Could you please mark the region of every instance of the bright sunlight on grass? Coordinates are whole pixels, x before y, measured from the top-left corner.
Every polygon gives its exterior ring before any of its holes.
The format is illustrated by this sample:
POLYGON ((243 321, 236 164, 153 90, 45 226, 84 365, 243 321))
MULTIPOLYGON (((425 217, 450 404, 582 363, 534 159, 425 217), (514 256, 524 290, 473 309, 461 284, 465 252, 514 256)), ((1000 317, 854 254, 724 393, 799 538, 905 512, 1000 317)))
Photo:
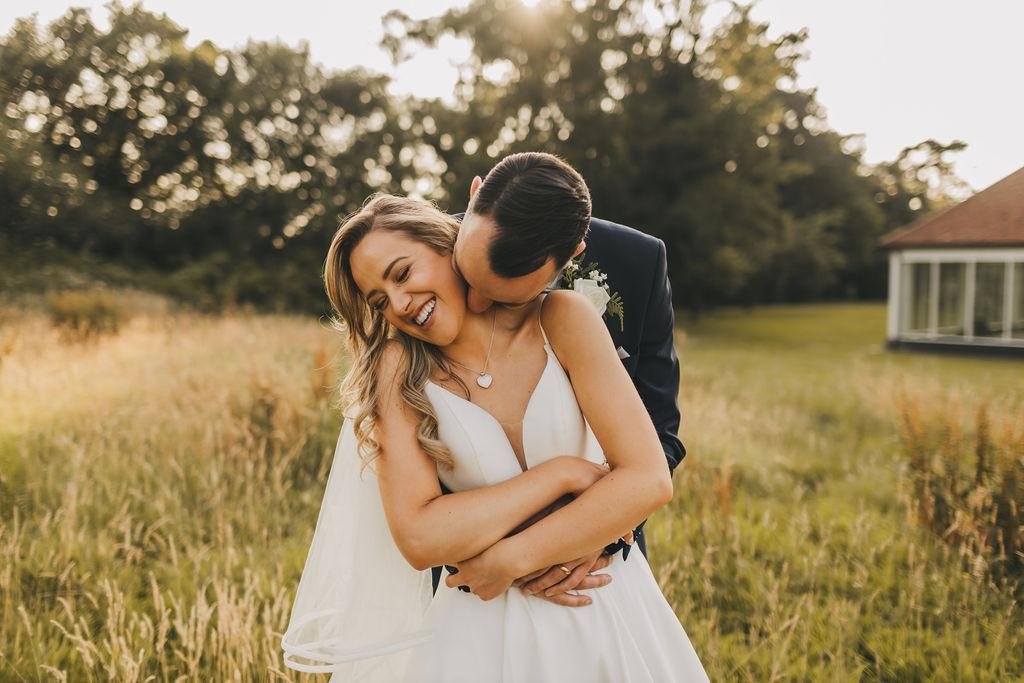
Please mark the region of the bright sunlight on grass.
MULTIPOLYGON (((0 572, 0 678, 85 680, 260 679, 295 676, 282 670, 278 642, 311 536, 339 424, 328 395, 344 364, 337 337, 316 320, 281 316, 136 315, 113 331, 71 341, 39 313, 7 312, 0 323, 0 572)), ((1024 626, 1010 587, 971 574, 954 547, 915 520, 907 458, 901 450, 900 395, 961 421, 969 432, 975 409, 986 400, 993 424, 1019 422, 1024 401, 1024 363, 887 352, 883 346, 883 305, 786 306, 722 312, 679 325, 684 443, 690 453, 676 477, 676 499, 648 525, 653 566, 713 680, 831 680, 864 677, 894 680, 1006 680, 1024 673, 1024 626)))

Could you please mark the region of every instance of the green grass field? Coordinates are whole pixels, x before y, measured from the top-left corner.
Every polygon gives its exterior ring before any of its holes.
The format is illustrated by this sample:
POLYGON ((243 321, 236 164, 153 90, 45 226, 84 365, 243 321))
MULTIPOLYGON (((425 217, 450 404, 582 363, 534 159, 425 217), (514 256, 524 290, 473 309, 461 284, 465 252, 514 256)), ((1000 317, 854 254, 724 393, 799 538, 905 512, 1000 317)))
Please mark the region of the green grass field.
POLYGON ((1004 680, 1024 675, 1024 623, 1011 597, 968 579, 958 559, 909 520, 901 486, 906 464, 899 451, 897 397, 901 390, 930 408, 970 417, 972 408, 985 399, 1006 419, 1023 415, 1024 362, 885 351, 883 305, 791 306, 721 312, 692 325, 681 322, 683 440, 690 452, 677 481, 675 501, 652 521, 649 540, 663 585, 714 680, 794 678, 804 680, 1004 680))
MULTIPOLYGON (((69 343, 40 313, 8 313, 0 317, 0 609, 0 680, 240 680, 294 678, 281 664, 278 644, 315 521, 339 424, 328 394, 344 364, 337 337, 316 320, 282 316, 137 315, 115 334, 69 343)), ((994 419, 1010 422, 1024 415, 1024 362, 887 352, 884 348, 884 306, 874 304, 778 307, 718 312, 692 324, 680 319, 678 345, 682 368, 683 438, 689 454, 676 476, 676 499, 647 526, 653 567, 713 680, 1006 680, 1024 677, 1024 620, 1011 592, 970 576, 960 556, 908 515, 905 456, 900 451, 898 397, 901 391, 931 410, 961 417, 968 430, 976 406, 987 401, 994 419)))

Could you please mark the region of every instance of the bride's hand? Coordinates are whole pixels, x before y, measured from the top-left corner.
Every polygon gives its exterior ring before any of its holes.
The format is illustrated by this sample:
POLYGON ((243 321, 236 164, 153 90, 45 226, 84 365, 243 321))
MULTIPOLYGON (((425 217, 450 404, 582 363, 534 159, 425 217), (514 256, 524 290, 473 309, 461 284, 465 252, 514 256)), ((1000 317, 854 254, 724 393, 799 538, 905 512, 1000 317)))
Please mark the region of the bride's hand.
POLYGON ((447 575, 445 582, 449 588, 456 588, 460 586, 467 586, 471 592, 486 602, 506 592, 517 577, 509 571, 509 563, 502 559, 498 550, 499 543, 475 557, 455 565, 457 573, 447 575))
POLYGON ((573 456, 564 456, 567 465, 570 469, 570 492, 575 495, 579 495, 610 472, 608 466, 603 464, 599 465, 582 458, 573 456))

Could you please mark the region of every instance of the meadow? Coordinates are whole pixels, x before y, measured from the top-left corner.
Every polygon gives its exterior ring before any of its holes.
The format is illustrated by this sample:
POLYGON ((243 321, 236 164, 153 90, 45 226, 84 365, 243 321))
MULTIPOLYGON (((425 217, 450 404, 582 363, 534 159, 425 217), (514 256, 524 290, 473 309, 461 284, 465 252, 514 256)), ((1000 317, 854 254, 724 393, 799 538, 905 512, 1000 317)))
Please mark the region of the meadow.
MULTIPOLYGON (((322 321, 306 317, 236 313, 208 316, 144 304, 120 325, 95 336, 75 338, 38 310, 3 310, 0 322, 0 680, 298 680, 281 663, 279 643, 316 518, 339 426, 332 390, 347 364, 337 335, 322 321)), ((653 568, 713 680, 1005 680, 1024 677, 1024 622, 1013 586, 972 568, 958 548, 918 523, 900 424, 908 404, 958 425, 969 438, 978 406, 986 405, 995 434, 1013 434, 1024 415, 1024 361, 889 352, 884 347, 884 305, 850 304, 723 310, 694 322, 678 320, 677 345, 682 367, 682 437, 689 454, 675 476, 676 496, 647 526, 653 568)))

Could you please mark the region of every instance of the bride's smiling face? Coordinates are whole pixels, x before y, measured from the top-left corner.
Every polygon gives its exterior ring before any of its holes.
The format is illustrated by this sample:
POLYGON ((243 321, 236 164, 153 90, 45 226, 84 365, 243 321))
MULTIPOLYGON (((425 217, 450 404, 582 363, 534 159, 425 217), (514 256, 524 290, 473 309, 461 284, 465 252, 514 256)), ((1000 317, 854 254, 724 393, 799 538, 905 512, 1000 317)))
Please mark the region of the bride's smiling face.
POLYGON ((350 266, 353 279, 371 309, 399 330, 411 336, 437 346, 446 346, 454 340, 461 329, 466 311, 464 285, 451 267, 451 255, 439 253, 430 246, 397 232, 378 229, 367 234, 351 252, 350 266))

